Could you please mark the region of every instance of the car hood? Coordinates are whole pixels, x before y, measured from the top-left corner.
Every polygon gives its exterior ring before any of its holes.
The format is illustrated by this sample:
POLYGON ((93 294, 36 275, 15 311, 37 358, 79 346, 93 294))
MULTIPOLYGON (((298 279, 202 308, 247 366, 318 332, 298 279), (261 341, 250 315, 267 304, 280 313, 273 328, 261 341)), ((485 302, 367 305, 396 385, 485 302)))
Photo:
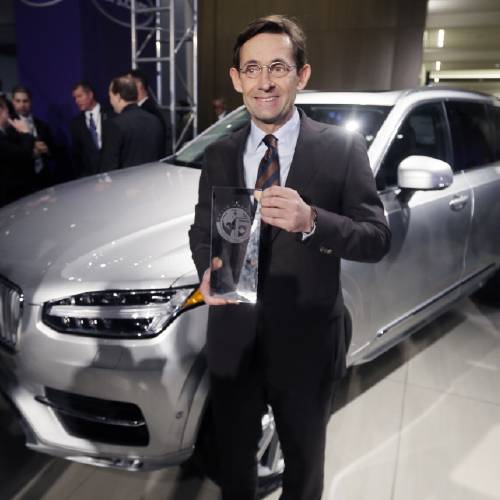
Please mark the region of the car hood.
POLYGON ((193 220, 200 170, 157 163, 93 176, 64 184, 37 193, 0 209, 0 274, 22 288, 27 302, 39 303, 77 293, 94 290, 133 288, 152 288, 197 283, 196 273, 188 247, 188 230, 193 220))

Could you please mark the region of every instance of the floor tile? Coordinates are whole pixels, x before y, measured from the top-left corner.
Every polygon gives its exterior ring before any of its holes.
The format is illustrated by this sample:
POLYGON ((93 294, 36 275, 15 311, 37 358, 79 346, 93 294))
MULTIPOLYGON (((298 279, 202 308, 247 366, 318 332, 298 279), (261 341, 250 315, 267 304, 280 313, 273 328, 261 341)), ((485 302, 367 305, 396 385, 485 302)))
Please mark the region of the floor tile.
POLYGON ((327 451, 325 467, 325 489, 324 498, 330 500, 365 500, 387 500, 390 496, 397 454, 402 405, 404 394, 404 385, 388 380, 383 380, 370 388, 333 415, 328 425, 327 451))
POLYGON ((498 473, 500 442, 500 407, 489 403, 484 403, 458 396, 408 385, 406 393, 396 479, 393 500, 489 500, 500 499, 500 477, 498 473))
MULTIPOLYGON (((454 312, 455 317, 460 319, 451 330, 409 360, 408 367, 408 383, 437 390, 490 402, 500 405, 500 331, 490 317, 480 313, 475 305, 468 300, 461 303, 461 307, 454 312)), ((426 334, 425 328, 423 332, 416 333, 416 338, 426 334)), ((442 325, 438 320, 434 325, 442 325)))

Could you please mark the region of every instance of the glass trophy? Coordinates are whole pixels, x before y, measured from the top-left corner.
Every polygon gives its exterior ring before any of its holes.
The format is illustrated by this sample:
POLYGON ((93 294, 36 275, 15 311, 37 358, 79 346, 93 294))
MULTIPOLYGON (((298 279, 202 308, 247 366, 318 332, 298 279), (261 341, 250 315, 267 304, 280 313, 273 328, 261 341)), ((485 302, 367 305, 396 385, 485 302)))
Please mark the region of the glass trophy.
POLYGON ((259 248, 261 219, 260 191, 233 187, 213 187, 212 192, 211 251, 211 278, 210 283, 212 295, 233 301, 248 303, 256 303, 257 296, 259 248))

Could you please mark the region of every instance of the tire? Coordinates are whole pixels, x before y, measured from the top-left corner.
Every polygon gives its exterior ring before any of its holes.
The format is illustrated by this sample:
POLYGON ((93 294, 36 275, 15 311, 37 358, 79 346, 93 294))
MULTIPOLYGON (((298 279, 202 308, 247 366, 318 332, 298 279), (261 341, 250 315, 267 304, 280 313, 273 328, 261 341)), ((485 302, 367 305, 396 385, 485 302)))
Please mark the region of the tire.
MULTIPOLYGON (((258 465, 258 497, 263 498, 281 486, 284 467, 284 462, 272 411, 268 406, 268 411, 262 418, 262 435, 259 442, 257 455, 258 465)), ((189 461, 188 466, 193 466, 201 473, 220 486, 220 477, 214 428, 210 407, 207 406, 198 436, 193 456, 189 461)))

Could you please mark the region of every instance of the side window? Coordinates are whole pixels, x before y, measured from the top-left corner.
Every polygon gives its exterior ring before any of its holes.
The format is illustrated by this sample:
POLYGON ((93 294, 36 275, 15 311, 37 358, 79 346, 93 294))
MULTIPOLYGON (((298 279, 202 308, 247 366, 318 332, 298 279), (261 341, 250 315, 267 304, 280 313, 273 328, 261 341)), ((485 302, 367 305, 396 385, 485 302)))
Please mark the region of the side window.
POLYGON ((500 161, 500 107, 493 107, 493 105, 490 109, 490 115, 492 119, 494 127, 494 143, 496 147, 495 156, 496 161, 500 161))
POLYGON ((455 171, 483 165, 493 161, 493 147, 491 133, 487 117, 485 105, 480 103, 464 101, 451 101, 446 103, 446 108, 450 125, 453 145, 453 167, 455 171))
POLYGON ((378 189, 397 186, 397 169, 402 160, 413 155, 427 156, 447 161, 447 150, 446 127, 441 103, 436 102, 421 105, 411 111, 402 124, 393 140, 377 174, 376 180, 378 189))

